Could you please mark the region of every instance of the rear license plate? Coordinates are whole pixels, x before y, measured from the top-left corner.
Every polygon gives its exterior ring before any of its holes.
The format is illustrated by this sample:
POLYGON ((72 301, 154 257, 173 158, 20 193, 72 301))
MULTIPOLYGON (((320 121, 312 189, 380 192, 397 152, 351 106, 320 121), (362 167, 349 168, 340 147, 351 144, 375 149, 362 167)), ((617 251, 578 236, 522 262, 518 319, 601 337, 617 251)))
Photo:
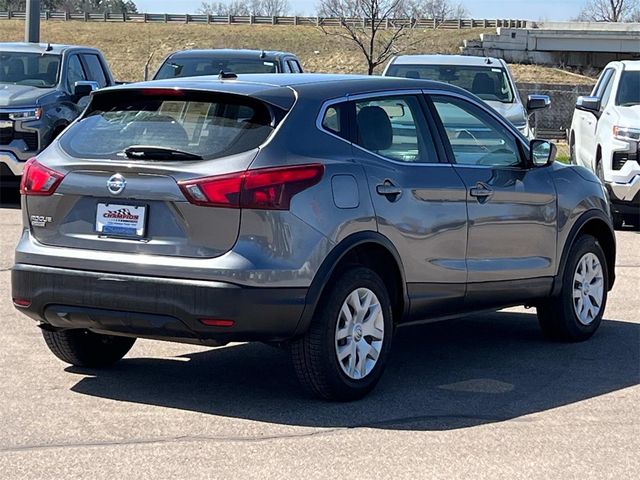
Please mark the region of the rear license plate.
POLYGON ((138 206, 115 204, 98 203, 96 217, 96 232, 104 235, 115 236, 120 236, 141 238, 145 236, 146 206, 138 206))
POLYGON ((0 120, 0 129, 4 129, 13 128, 13 122, 11 121, 4 120, 0 120))

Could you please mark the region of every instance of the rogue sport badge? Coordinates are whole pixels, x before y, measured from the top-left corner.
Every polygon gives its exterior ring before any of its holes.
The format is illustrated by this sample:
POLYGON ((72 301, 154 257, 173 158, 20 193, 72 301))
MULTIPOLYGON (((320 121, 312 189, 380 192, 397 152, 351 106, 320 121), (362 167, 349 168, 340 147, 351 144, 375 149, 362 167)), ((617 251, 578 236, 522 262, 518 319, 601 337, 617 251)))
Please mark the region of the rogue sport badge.
POLYGON ((107 187, 110 193, 114 195, 118 195, 125 189, 126 185, 126 181, 121 174, 115 174, 111 176, 107 182, 107 187))

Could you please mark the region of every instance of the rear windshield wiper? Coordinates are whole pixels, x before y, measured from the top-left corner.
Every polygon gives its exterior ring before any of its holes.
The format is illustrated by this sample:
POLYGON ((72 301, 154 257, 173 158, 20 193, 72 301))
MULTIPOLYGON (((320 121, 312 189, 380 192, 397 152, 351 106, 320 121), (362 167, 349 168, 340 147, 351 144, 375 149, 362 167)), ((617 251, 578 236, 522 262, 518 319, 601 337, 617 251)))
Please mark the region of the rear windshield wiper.
POLYGON ((195 154, 167 147, 155 146, 130 146, 124 150, 124 154, 131 159, 165 160, 177 159, 194 160, 203 160, 202 156, 195 154))

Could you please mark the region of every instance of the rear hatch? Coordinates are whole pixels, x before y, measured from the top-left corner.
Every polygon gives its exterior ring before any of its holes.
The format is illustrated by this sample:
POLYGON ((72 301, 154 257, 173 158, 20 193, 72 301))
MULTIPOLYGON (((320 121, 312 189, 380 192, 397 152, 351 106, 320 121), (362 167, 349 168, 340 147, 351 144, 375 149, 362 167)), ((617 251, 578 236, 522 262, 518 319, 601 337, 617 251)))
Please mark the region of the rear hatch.
POLYGON ((53 145, 28 166, 23 187, 27 190, 26 203, 33 236, 42 244, 114 252, 123 252, 184 257, 215 257, 227 252, 236 243, 240 222, 241 209, 190 203, 178 183, 197 178, 223 175, 246 170, 286 112, 280 108, 249 96, 229 93, 157 88, 134 89, 129 88, 96 94, 84 115, 53 145))

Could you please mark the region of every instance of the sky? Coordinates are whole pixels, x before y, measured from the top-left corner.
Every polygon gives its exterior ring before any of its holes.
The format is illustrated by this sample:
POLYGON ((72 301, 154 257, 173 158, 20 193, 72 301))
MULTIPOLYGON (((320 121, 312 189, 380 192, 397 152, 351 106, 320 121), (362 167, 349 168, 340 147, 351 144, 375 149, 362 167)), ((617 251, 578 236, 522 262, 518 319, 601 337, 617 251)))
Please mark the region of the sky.
MULTIPOLYGON (((462 0, 462 2, 471 13, 472 18, 482 19, 505 18, 535 20, 569 20, 576 17, 586 0, 462 0)), ((195 13, 203 0, 139 0, 134 0, 138 7, 139 11, 153 13, 195 13)), ((289 0, 291 7, 292 14, 313 15, 318 0, 289 0)))

